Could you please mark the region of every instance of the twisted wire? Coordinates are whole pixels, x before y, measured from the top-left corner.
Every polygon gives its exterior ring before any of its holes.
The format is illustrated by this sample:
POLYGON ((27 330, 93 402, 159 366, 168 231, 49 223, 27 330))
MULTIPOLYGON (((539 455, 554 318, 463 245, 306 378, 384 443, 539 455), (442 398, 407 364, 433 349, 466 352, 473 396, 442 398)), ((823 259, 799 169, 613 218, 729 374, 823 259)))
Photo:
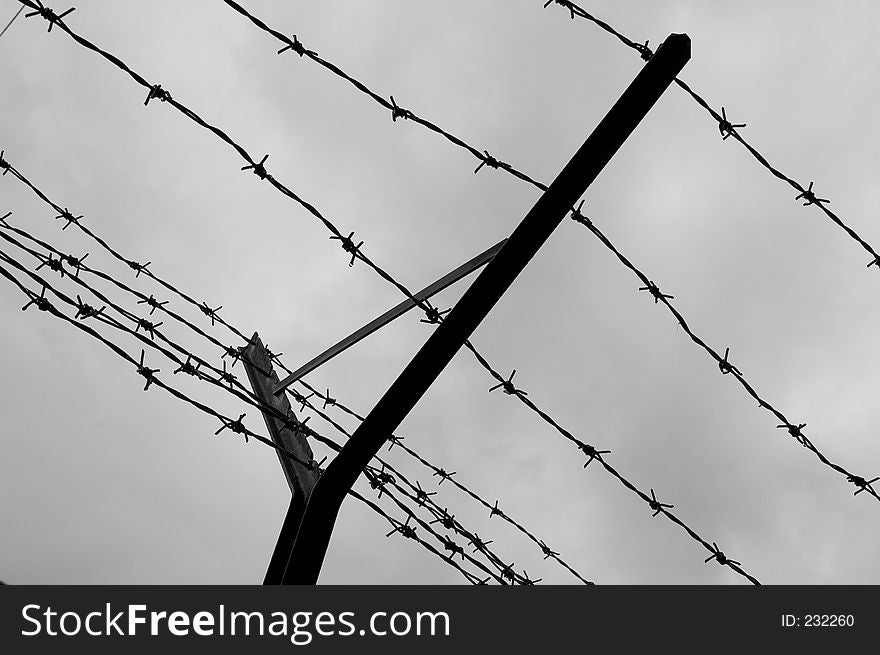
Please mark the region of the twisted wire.
MULTIPOLYGON (((728 120, 724 106, 719 114, 709 103, 688 84, 679 78, 675 78, 674 83, 685 92, 701 107, 708 113, 717 124, 723 140, 731 137, 742 145, 757 162, 775 177, 787 184, 798 193, 795 199, 805 199, 804 205, 814 205, 872 257, 867 266, 880 266, 880 256, 873 246, 858 234, 855 229, 848 225, 833 211, 827 207, 829 200, 816 197, 812 189, 813 181, 806 187, 777 168, 739 133, 736 128, 745 126, 745 124, 734 125, 728 120)), ((634 41, 620 32, 604 21, 591 14, 575 3, 568 0, 550 0, 544 3, 545 9, 552 3, 568 10, 572 19, 576 17, 586 20, 613 36, 619 41, 636 52, 646 61, 652 54, 647 46, 648 40, 643 44, 634 41)))

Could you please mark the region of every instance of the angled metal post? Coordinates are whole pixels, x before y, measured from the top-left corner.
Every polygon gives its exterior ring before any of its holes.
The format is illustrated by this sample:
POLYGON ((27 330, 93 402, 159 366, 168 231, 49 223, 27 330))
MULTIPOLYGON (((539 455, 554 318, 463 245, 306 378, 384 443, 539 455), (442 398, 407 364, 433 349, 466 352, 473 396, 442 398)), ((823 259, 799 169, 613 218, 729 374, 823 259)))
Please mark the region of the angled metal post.
POLYGON ((674 79, 690 57, 690 38, 683 34, 673 34, 667 38, 514 231, 506 243, 473 283, 361 424, 318 481, 308 502, 282 584, 316 584, 339 509, 347 493, 370 460, 406 416, 535 254, 674 79))
MULTIPOLYGON (((278 414, 262 411, 272 441, 293 453, 303 461, 312 462, 313 455, 304 433, 291 427, 296 425, 296 419, 286 395, 274 396, 273 391, 278 379, 267 351, 256 332, 250 343, 240 354, 254 393, 262 402, 276 410, 278 414), (281 415, 292 419, 286 423, 277 417, 281 415)), ((306 504, 318 477, 317 471, 309 468, 276 450, 281 465, 291 491, 291 501, 264 580, 264 584, 280 584, 285 570, 289 564, 290 554, 306 504)))
MULTIPOLYGON (((292 373, 276 385, 274 392, 277 396, 296 381, 343 352, 360 341, 418 305, 411 299, 407 299, 326 350, 292 373)), ((478 269, 490 261, 505 243, 506 238, 426 287, 412 296, 419 301, 424 301, 478 269)))

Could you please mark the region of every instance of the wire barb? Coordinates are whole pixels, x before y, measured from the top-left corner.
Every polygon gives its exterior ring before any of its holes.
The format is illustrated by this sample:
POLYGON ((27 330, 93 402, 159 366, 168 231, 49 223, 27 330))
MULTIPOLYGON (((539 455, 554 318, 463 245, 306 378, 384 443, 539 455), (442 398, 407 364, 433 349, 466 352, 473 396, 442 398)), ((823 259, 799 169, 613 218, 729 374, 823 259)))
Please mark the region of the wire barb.
POLYGON ((364 241, 360 241, 356 246, 353 240, 354 232, 351 232, 347 237, 340 235, 333 235, 328 238, 331 240, 339 240, 344 251, 350 254, 352 256, 348 267, 353 267, 354 263, 357 258, 363 258, 360 248, 364 243, 364 241))
POLYGON ((555 557, 559 555, 559 553, 550 549, 544 541, 540 541, 539 544, 544 555, 545 560, 551 557, 555 557))
POLYGON ((727 117, 725 108, 722 105, 722 118, 719 122, 718 127, 723 141, 736 134, 736 128, 741 128, 746 127, 746 123, 740 124, 734 124, 729 121, 727 117))
POLYGON ((153 315, 154 311, 161 308, 170 301, 157 301, 153 295, 151 294, 148 298, 137 301, 136 305, 137 304, 147 304, 150 308, 149 315, 153 315))
POLYGON ((311 392, 306 396, 296 391, 291 391, 291 395, 297 403, 301 404, 300 411, 304 411, 308 403, 308 400, 316 394, 311 392))
POLYGON ((527 392, 518 389, 513 385, 512 381, 517 369, 514 369, 510 375, 509 378, 492 387, 488 390, 490 393, 500 388, 505 394, 510 395, 528 396, 527 392))
POLYGON ((814 204, 830 203, 830 200, 822 198, 818 198, 812 190, 814 182, 811 181, 807 189, 803 191, 795 197, 796 200, 800 199, 804 199, 803 207, 814 204))
POLYGON ((876 477, 870 480, 867 480, 861 476, 853 475, 848 475, 847 480, 859 488, 854 493, 855 496, 862 492, 868 490, 870 494, 876 495, 875 491, 871 485, 875 482, 880 481, 880 477, 876 477))
POLYGON ((457 554, 461 556, 462 560, 466 559, 465 558, 465 554, 462 546, 458 544, 449 537, 444 535, 443 539, 443 543, 444 549, 450 551, 451 554, 448 556, 450 560, 457 554))
POLYGON ((155 340, 155 329, 159 327, 164 323, 160 322, 155 324, 148 320, 143 318, 139 318, 141 319, 137 319, 135 333, 142 329, 149 335, 151 340, 155 340))
POLYGON ((136 272, 135 278, 138 278, 141 273, 147 271, 147 267, 152 263, 148 262, 145 264, 141 264, 133 260, 127 260, 126 264, 127 263, 130 268, 136 272))
POLYGON ((728 374, 732 372, 738 375, 741 375, 741 372, 733 365, 728 361, 729 352, 730 350, 728 346, 725 350, 724 357, 718 363, 718 367, 722 374, 728 374))
POLYGON ((786 429, 792 437, 793 437, 802 445, 806 446, 808 442, 805 436, 802 432, 802 429, 808 424, 804 423, 796 425, 788 423, 784 423, 776 426, 778 429, 786 429))
POLYGON ((448 514, 448 509, 444 508, 440 516, 429 522, 429 525, 436 523, 440 523, 445 529, 452 530, 458 533, 458 528, 453 515, 448 514))
POLYGON ((48 21, 48 28, 47 32, 51 32, 54 25, 66 16, 76 10, 75 7, 71 7, 59 15, 54 12, 51 8, 43 5, 39 0, 35 0, 39 9, 25 14, 25 18, 28 18, 39 15, 48 21))
POLYGON ((277 51, 277 54, 281 54, 288 50, 292 50, 296 53, 301 57, 308 52, 310 54, 314 55, 315 53, 311 51, 306 50, 295 34, 293 36, 293 41, 288 43, 283 47, 277 51))
POLYGON ((84 320, 92 317, 96 317, 102 314, 106 306, 102 306, 100 309, 96 309, 88 304, 84 303, 79 295, 76 296, 77 302, 77 311, 74 317, 76 319, 84 320))
POLYGON ((489 544, 493 543, 493 540, 483 541, 475 532, 470 538, 470 542, 474 548, 474 552, 480 552, 485 553, 487 548, 489 544))
POLYGON ((88 251, 82 256, 77 258, 71 255, 63 255, 63 259, 69 266, 75 270, 74 277, 78 277, 80 271, 82 267, 82 264, 89 255, 88 251))
POLYGON ((191 355, 187 355, 186 361, 179 366, 172 374, 184 373, 184 374, 196 377, 202 377, 198 369, 202 362, 198 361, 193 365, 191 355))
POLYGON ((148 94, 144 102, 144 106, 147 106, 151 100, 156 99, 165 102, 171 99, 170 93, 159 84, 156 84, 151 86, 148 94))
MULTIPOLYGON (((2 175, 5 176, 10 168, 10 164, 4 159, 5 150, 0 150, 0 167, 3 171, 2 175)), ((11 211, 5 218, 11 215, 11 211)))
POLYGON ((40 311, 53 311, 54 309, 49 299, 45 298, 46 287, 44 285, 39 296, 32 292, 28 292, 30 299, 26 305, 22 307, 22 311, 27 310, 31 305, 35 305, 40 311))
POLYGON ((399 117, 405 120, 413 118, 413 114, 410 110, 404 109, 397 105, 397 104, 393 96, 390 96, 392 116, 392 121, 396 122, 399 117))
POLYGON ((222 309, 222 305, 214 309, 211 308, 206 302, 202 302, 198 307, 202 313, 211 319, 212 328, 215 324, 215 320, 217 320, 216 312, 222 309))
POLYGON ((557 4, 566 9, 570 12, 570 16, 572 20, 575 18, 575 8, 573 4, 570 0, 547 0, 543 6, 546 9, 550 5, 554 3, 557 4))
POLYGON ((502 566, 501 574, 502 580, 507 579, 514 583, 516 579, 516 574, 514 570, 514 563, 512 562, 511 564, 502 566))
POLYGON ((381 498, 386 491, 385 486, 395 484, 396 480, 392 475, 385 471, 385 466, 383 463, 382 469, 378 471, 371 467, 366 468, 364 472, 372 489, 378 490, 378 498, 381 498))
POLYGON ((496 169, 503 167, 507 167, 508 166, 488 153, 485 149, 481 158, 481 162, 474 171, 474 174, 478 173, 484 166, 487 166, 496 169))
POLYGON ((234 384, 237 380, 236 376, 230 371, 227 371, 226 362, 224 359, 222 362, 222 372, 220 372, 218 380, 222 383, 228 383, 230 390, 232 389, 234 384))
POLYGON ((224 421, 223 426, 214 432, 215 436, 220 434, 224 429, 230 429, 233 433, 244 435, 246 443, 250 439, 242 420, 246 417, 246 414, 242 414, 237 418, 239 419, 224 421))
POLYGON ((271 361, 280 362, 279 357, 283 355, 283 353, 273 353, 269 347, 267 343, 263 345, 267 358, 271 361))
POLYGON ((721 565, 726 565, 731 564, 736 565, 740 565, 740 562, 730 559, 720 550, 715 542, 713 542, 712 547, 713 554, 709 557, 704 560, 704 563, 708 563, 710 561, 714 559, 721 565))
POLYGON ((254 174, 258 176, 262 180, 266 179, 269 175, 264 165, 267 160, 269 155, 267 154, 257 163, 251 161, 251 164, 241 167, 241 171, 252 169, 254 174))
POLYGON ((233 346, 227 346, 222 356, 222 360, 229 356, 232 360, 232 367, 240 360, 243 354, 244 349, 233 346))
POLYGON ((523 569, 523 576, 520 584, 528 586, 534 585, 542 581, 542 578, 532 579, 529 577, 527 571, 523 569))
POLYGON ((665 299, 669 300, 674 299, 674 296, 667 294, 662 293, 657 285, 653 281, 649 281, 647 286, 641 287, 640 286, 639 291, 648 291, 653 297, 656 305, 661 299, 665 299))
POLYGON ((457 473, 453 471, 450 473, 441 468, 437 468, 432 475, 432 477, 437 476, 441 477, 439 483, 438 481, 438 486, 442 485, 442 482, 449 479, 457 473))
POLYGON ((146 379, 146 383, 143 390, 147 391, 152 383, 155 382, 155 373, 159 373, 159 369, 152 369, 147 367, 144 363, 145 351, 142 349, 139 362, 137 366, 137 373, 146 379))
POLYGON ((649 507, 655 512, 651 515, 655 517, 659 514, 664 511, 665 507, 669 509, 674 508, 674 504, 668 504, 660 502, 656 497, 653 488, 650 489, 651 499, 649 502, 649 507))
POLYGON ((416 490, 415 492, 416 500, 419 506, 424 506, 424 503, 429 500, 430 497, 437 494, 437 492, 428 492, 422 489, 420 483, 416 480, 416 490))
POLYGON ((611 450, 599 450, 589 444, 579 442, 578 447, 588 458, 587 462, 582 466, 585 468, 595 459, 602 461, 601 455, 605 454, 610 454, 611 450))
POLYGON ((414 517, 410 514, 407 518, 405 523, 395 522, 396 527, 391 531, 386 534, 386 538, 396 533, 400 533, 402 537, 414 539, 416 538, 416 528, 409 525, 410 520, 414 517))
POLYGON ((57 259, 53 259, 51 253, 47 258, 43 259, 39 266, 34 270, 39 271, 45 266, 58 273, 63 278, 65 274, 65 270, 63 266, 64 260, 60 257, 57 259))
POLYGON ((75 216, 65 207, 61 213, 55 217, 57 221, 57 219, 61 218, 65 220, 65 224, 62 228, 62 231, 66 230, 71 224, 78 224, 79 220, 83 219, 83 215, 75 216))

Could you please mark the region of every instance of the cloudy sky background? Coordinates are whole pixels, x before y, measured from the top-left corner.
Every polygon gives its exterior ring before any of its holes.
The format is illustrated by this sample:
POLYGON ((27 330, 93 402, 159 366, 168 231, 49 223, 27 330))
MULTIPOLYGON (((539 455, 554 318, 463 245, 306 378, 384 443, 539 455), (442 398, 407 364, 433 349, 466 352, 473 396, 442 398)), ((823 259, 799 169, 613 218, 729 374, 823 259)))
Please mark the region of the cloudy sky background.
MULTIPOLYGON (((654 488, 689 525, 764 583, 880 583, 880 507, 798 445, 697 347, 590 232, 566 220, 479 329, 473 341, 499 370, 517 369, 516 383, 538 404, 585 441, 613 451, 608 461, 642 489, 654 488)), ((260 583, 287 507, 287 487, 272 449, 228 433, 213 437, 217 423, 156 388, 146 393, 134 370, 96 341, 25 304, 19 291, 0 283, 2 448, 0 463, 0 578, 10 583, 260 583)), ((256 330, 293 369, 402 299, 361 263, 349 269, 347 256, 311 216, 249 173, 231 149, 161 102, 143 108, 144 92, 125 75, 39 19, 20 18, 0 41, 0 144, 12 164, 121 251, 211 306, 246 333, 256 330)), ((682 90, 671 88, 587 193, 585 210, 621 250, 669 294, 697 333, 734 362, 762 395, 793 419, 829 458, 867 477, 879 474, 880 278, 863 251, 814 208, 805 208, 734 140, 721 141, 716 125, 682 90)), ((413 290, 422 287, 508 234, 538 197, 534 189, 497 170, 473 171, 478 161, 416 125, 398 120, 314 63, 288 52, 218 0, 80 1, 66 22, 228 133, 258 158, 268 152, 267 170, 360 240, 367 254, 413 290)), ((598 28, 536 0, 359 1, 281 2, 247 0, 245 7, 397 102, 543 181, 550 181, 641 68, 638 56, 598 28)), ((682 76, 713 105, 747 126, 741 133, 783 171, 808 184, 871 243, 879 244, 877 185, 879 163, 877 3, 640 1, 591 0, 583 5, 638 42, 659 43, 670 31, 690 34, 694 53, 682 76)), ((486 390, 494 383, 468 353, 460 353, 399 430, 410 445, 536 533, 583 575, 598 583, 741 584, 728 568, 702 562, 708 553, 597 467, 582 468, 583 456, 514 399, 486 390)), ((351 499, 340 513, 321 583, 461 583, 460 574, 408 540, 384 537, 388 524, 351 499)), ((365 414, 430 333, 413 312, 309 376, 310 381, 365 414)), ((112 261, 75 230, 62 231, 51 210, 8 175, 0 181, 0 212, 67 251, 165 301, 167 293, 112 261)), ((553 584, 577 581, 489 513, 444 483, 438 500, 517 568, 553 584)), ((153 353, 160 375, 230 415, 248 411, 248 426, 263 428, 256 411, 204 386, 187 386, 153 353)), ((167 322, 169 335, 219 363, 220 352, 167 322)), ((437 481, 392 451, 392 460, 432 491, 437 481)), ((174 299, 172 307, 205 326, 205 318, 174 299)), ((446 308, 461 294, 461 284, 437 299, 446 308)), ((18 9, 15 0, 2 0, 2 23, 18 9)), ((136 357, 141 345, 117 338, 136 357)))

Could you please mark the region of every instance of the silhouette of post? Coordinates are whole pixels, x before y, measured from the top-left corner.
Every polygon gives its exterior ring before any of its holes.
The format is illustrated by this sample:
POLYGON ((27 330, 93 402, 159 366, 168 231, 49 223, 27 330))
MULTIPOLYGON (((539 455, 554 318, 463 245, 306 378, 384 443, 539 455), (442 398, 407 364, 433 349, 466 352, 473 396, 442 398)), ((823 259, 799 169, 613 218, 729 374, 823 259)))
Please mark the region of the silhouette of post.
POLYGON ((282 584, 316 584, 339 509, 346 495, 371 459, 407 415, 536 253, 678 74, 690 57, 690 38, 683 34, 673 34, 662 44, 565 167, 513 232, 505 244, 472 284, 357 429, 318 481, 310 497, 282 580, 282 584))
MULTIPOLYGON (((313 462, 313 454, 304 433, 291 427, 298 423, 285 393, 277 397, 273 392, 279 380, 274 370, 269 354, 256 332, 250 343, 240 354, 254 393, 263 403, 278 411, 277 416, 263 409, 262 413, 273 442, 293 453, 304 462, 313 462), (290 419, 286 425, 278 416, 284 416, 290 419)), ((276 450, 291 492, 291 501, 264 580, 264 584, 280 584, 285 570, 288 565, 296 534, 308 500, 317 480, 317 470, 309 468, 276 450)))

